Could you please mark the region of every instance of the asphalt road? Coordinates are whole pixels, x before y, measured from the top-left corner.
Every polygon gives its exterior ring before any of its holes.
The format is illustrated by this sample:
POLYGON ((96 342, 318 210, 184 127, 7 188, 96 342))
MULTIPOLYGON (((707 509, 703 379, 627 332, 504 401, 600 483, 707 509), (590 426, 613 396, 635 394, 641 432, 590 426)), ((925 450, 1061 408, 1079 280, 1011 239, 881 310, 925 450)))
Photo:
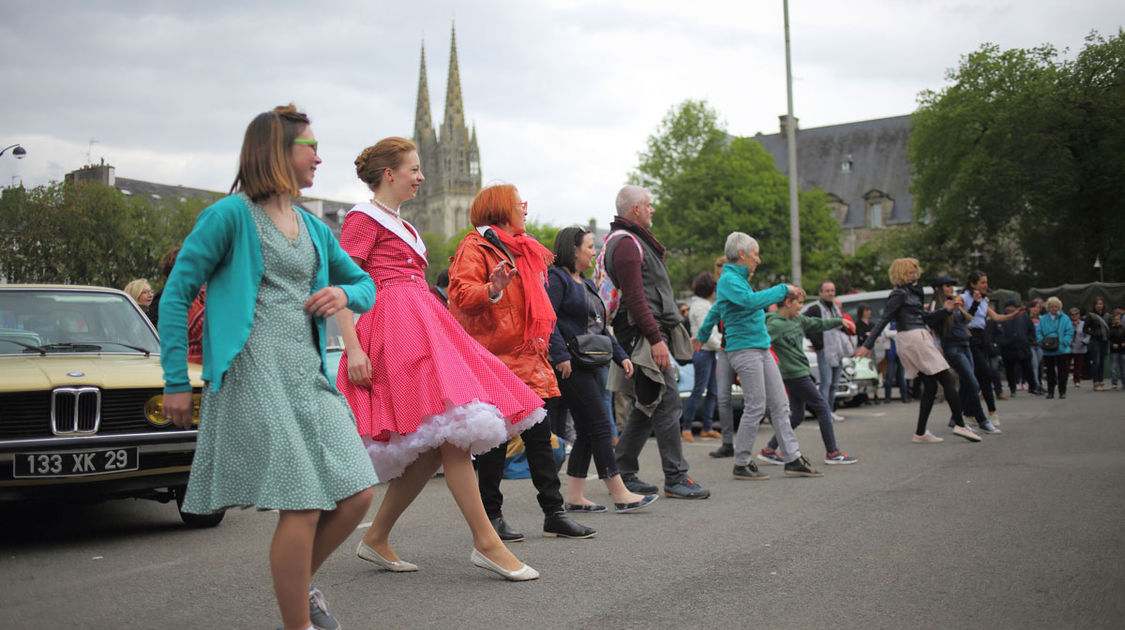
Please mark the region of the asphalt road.
MULTIPOLYGON (((714 492, 708 501, 660 500, 645 512, 593 515, 579 520, 600 530, 595 539, 575 541, 540 537, 538 509, 530 481, 504 481, 507 519, 530 536, 511 549, 544 575, 538 582, 508 583, 469 564, 470 537, 441 479, 435 479, 402 519, 392 540, 401 556, 422 566, 417 574, 386 574, 352 556, 359 531, 330 559, 315 580, 345 628, 648 628, 1100 628, 1121 628, 1125 617, 1125 535, 1125 415, 1125 391, 1095 392, 1083 387, 1064 401, 1021 396, 1000 403, 1003 434, 973 445, 948 434, 946 408, 937 406, 931 427, 947 441, 934 446, 910 443, 917 406, 898 403, 845 410, 846 421, 836 426, 841 448, 860 459, 858 465, 827 467, 822 479, 784 478, 779 467, 762 466, 775 477, 765 482, 735 481, 730 476, 731 460, 711 460, 712 439, 685 445, 693 478, 714 492)), ((198 531, 181 527, 173 505, 121 500, 94 506, 0 507, 0 625, 12 628, 276 628, 280 622, 271 592, 266 555, 275 515, 250 511, 233 511, 217 529, 198 531)), ((819 464, 824 453, 814 421, 797 429, 804 452, 819 464)), ((642 478, 658 483, 661 470, 654 442, 642 454, 642 478)), ((588 497, 608 500, 598 481, 590 480, 588 497)))

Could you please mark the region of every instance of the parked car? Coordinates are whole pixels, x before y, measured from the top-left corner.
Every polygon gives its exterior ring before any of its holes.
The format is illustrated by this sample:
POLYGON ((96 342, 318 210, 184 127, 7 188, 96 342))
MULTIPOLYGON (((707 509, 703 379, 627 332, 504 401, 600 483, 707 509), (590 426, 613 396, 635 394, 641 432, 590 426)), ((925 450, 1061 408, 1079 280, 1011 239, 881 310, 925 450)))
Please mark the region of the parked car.
MULTIPOLYGON (((682 365, 675 361, 678 368, 678 389, 681 400, 685 405, 692 392, 694 381, 694 371, 693 364, 689 362, 682 365)), ((744 407, 743 392, 739 384, 733 384, 731 393, 731 397, 735 430, 737 428, 744 407)), ((719 430, 719 419, 717 405, 713 417, 713 425, 715 430, 719 430)))
MULTIPOLYGON (((122 291, 101 287, 45 285, 0 285, 0 436, 0 501, 95 501, 120 498, 143 498, 182 505, 196 444, 197 431, 176 429, 162 412, 163 383, 157 332, 135 302, 122 291)), ((185 525, 209 528, 220 523, 224 514, 196 515, 179 511, 185 525)), ((201 386, 199 365, 189 369, 196 400, 196 420, 201 386)))

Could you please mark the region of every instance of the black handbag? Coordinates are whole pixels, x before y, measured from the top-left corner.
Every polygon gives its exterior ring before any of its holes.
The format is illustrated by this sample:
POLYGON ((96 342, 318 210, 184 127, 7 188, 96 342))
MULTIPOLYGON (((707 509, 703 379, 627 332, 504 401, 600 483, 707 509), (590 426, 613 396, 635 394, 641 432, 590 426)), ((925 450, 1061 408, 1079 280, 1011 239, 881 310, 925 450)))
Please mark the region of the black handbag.
POLYGON ((1050 336, 1045 336, 1039 343, 1040 348, 1045 351, 1052 352, 1058 350, 1060 342, 1057 333, 1050 336))
POLYGON ((585 368, 596 368, 608 365, 613 356, 613 350, 610 338, 603 334, 581 334, 567 340, 567 349, 571 356, 571 362, 585 368))

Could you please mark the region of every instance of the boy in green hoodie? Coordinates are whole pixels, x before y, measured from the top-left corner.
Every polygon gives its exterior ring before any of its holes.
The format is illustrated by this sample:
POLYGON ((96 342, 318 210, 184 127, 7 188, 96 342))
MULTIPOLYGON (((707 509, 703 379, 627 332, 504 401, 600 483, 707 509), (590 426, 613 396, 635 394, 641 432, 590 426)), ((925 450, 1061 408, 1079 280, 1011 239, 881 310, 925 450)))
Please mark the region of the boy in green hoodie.
MULTIPOLYGON (((826 450, 825 463, 830 465, 853 464, 858 460, 841 451, 836 444, 831 412, 819 389, 810 376, 810 365, 804 351, 804 339, 807 334, 843 327, 849 334, 854 334, 854 323, 840 318, 810 318, 799 313, 806 295, 799 289, 788 293, 778 305, 777 311, 768 313, 765 321, 771 342, 771 346, 779 361, 779 367, 788 396, 791 426, 795 428, 804 420, 806 407, 810 408, 818 420, 822 437, 826 450)), ((757 457, 764 462, 781 465, 783 461, 777 453, 777 439, 775 435, 757 457)))

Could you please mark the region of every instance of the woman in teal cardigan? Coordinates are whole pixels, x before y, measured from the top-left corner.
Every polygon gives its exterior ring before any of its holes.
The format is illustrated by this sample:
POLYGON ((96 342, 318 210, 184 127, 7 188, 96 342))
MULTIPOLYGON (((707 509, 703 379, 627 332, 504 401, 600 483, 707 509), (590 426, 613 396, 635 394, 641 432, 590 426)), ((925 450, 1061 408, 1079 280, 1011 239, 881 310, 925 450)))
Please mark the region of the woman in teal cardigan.
POLYGON ((203 389, 197 446, 183 508, 187 512, 206 514, 237 506, 280 512, 269 554, 274 589, 285 628, 338 628, 320 591, 309 582, 326 557, 352 533, 369 508, 376 479, 347 403, 328 380, 325 370, 325 318, 345 307, 362 313, 372 306, 376 292, 371 278, 349 259, 325 224, 291 203, 301 189, 312 185, 319 158, 308 118, 291 105, 258 115, 247 129, 232 195, 206 209, 185 241, 162 295, 160 327, 165 385, 163 411, 178 428, 191 429, 193 398, 186 368, 187 308, 202 284, 208 285, 203 341, 203 389))
POLYGON ((1036 330, 1037 341, 1042 349, 1047 379, 1047 399, 1054 398, 1056 382, 1058 386, 1060 400, 1066 398, 1067 360, 1074 335, 1074 327, 1069 318, 1062 311, 1062 304, 1059 298, 1052 296, 1046 300, 1047 313, 1041 315, 1036 330), (1045 338, 1051 341, 1053 348, 1043 347, 1045 338))

